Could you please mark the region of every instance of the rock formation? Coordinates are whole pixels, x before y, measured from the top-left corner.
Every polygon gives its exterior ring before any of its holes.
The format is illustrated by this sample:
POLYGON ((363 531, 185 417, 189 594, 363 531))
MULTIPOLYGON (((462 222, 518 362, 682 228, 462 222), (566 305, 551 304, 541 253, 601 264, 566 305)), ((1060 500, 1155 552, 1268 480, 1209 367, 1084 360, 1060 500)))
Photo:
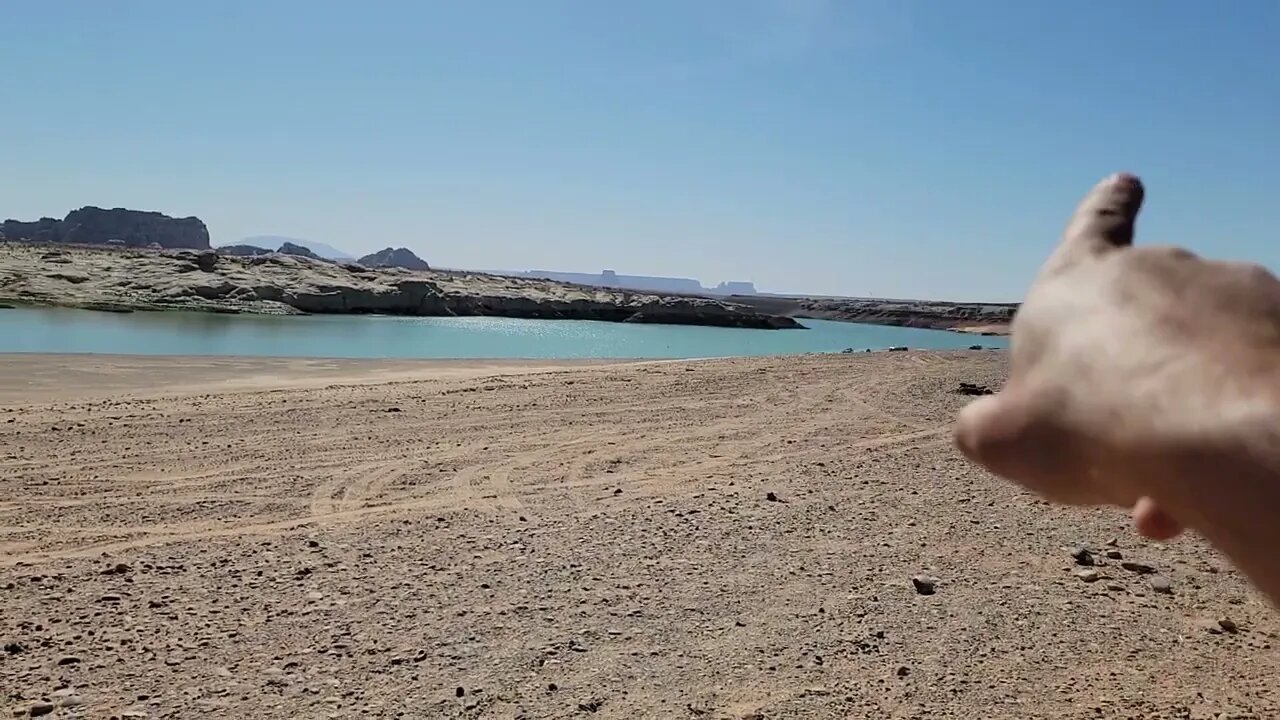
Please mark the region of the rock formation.
POLYGON ((253 256, 269 254, 274 251, 269 249, 245 244, 238 244, 234 245, 223 246, 216 249, 217 254, 235 256, 253 256))
POLYGON ((395 249, 389 247, 377 252, 361 257, 357 262, 361 265, 372 268, 387 268, 396 267, 414 270, 430 270, 429 264, 408 249, 403 247, 395 249))
POLYGON ((8 240, 19 241, 145 247, 155 244, 167 249, 183 248, 206 249, 210 247, 208 229, 197 217, 175 218, 159 213, 118 208, 106 209, 89 206, 72 211, 62 220, 47 217, 31 222, 7 220, 0 225, 0 231, 8 240))
POLYGON ((135 249, 49 248, 17 244, 0 251, 0 303, 9 300, 117 311, 174 309, 227 313, 293 314, 306 313, 387 314, 429 316, 481 316, 685 324, 764 329, 802 328, 791 318, 762 313, 744 305, 705 298, 679 297, 567 285, 556 282, 471 273, 374 269, 282 252, 245 257, 208 251, 144 251, 135 249))
POLYGON ((1007 334, 1017 308, 1017 304, 999 303, 975 303, 932 301, 904 301, 869 299, 805 299, 800 302, 800 309, 792 314, 797 317, 805 317, 935 329, 951 329, 988 334, 1007 334))
POLYGON ((986 335, 1008 335, 1013 317, 1017 310, 1017 304, 853 298, 825 298, 746 295, 730 297, 730 301, 750 307, 758 312, 804 318, 935 329, 953 330, 986 335))
POLYGON ((325 260, 308 248, 289 242, 285 242, 279 248, 277 252, 288 255, 304 257, 316 260, 325 260))

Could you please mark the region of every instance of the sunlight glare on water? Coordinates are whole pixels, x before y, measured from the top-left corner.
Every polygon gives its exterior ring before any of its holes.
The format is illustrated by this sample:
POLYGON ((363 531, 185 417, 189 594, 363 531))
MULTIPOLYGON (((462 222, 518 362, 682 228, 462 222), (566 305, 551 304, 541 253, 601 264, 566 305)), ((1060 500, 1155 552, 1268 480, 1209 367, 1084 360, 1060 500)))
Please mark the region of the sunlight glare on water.
POLYGON ((987 347, 1007 347, 1007 339, 940 331, 802 319, 808 330, 746 330, 714 327, 495 318, 416 318, 343 315, 282 317, 171 312, 122 314, 51 308, 0 309, 0 352, 77 353, 377 358, 513 358, 546 359, 603 358, 692 358, 796 354, 905 346, 915 349, 961 349, 977 343, 987 347))

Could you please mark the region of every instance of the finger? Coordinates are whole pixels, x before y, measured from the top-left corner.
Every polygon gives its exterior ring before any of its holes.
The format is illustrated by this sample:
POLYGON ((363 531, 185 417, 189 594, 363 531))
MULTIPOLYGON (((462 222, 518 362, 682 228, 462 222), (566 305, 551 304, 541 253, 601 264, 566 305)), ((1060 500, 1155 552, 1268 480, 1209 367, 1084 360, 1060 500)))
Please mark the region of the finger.
POLYGON ((1143 536, 1157 540, 1166 540, 1171 539, 1179 535, 1183 529, 1180 523, 1162 509, 1158 505, 1152 498, 1144 496, 1135 503, 1132 512, 1136 530, 1143 536))
POLYGON ((984 397, 969 404, 961 411, 953 430, 953 438, 956 445, 967 458, 1000 475, 1011 478, 1011 473, 1005 472, 1012 463, 1010 457, 1020 453, 1030 420, 1019 403, 1010 402, 1010 390, 1000 394, 984 397))
POLYGON ((1067 227, 1062 242, 1054 256, 1052 264, 1059 267, 1071 265, 1121 247, 1131 245, 1134 237, 1134 226, 1144 198, 1144 188, 1137 176, 1119 172, 1102 180, 1081 201, 1067 227))

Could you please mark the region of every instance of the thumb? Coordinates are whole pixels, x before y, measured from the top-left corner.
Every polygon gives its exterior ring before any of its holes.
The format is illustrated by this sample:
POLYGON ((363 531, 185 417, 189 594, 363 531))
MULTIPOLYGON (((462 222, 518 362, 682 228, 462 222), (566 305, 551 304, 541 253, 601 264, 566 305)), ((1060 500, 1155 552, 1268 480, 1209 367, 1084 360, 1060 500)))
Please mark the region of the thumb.
POLYGON ((1065 267, 1125 246, 1132 244, 1137 217, 1142 205, 1145 193, 1143 185, 1137 177, 1126 173, 1120 173, 1105 178, 1089 191, 1078 207, 1065 232, 1062 241, 1049 263, 1051 267, 1065 267))

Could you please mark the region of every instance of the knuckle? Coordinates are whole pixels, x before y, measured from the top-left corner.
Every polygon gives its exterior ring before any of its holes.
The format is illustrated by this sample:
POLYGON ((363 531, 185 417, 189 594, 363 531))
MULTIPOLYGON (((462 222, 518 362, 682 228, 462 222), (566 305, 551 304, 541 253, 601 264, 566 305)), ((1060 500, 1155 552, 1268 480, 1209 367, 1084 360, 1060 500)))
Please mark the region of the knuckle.
POLYGON ((1136 248, 1129 254, 1132 259, 1139 262, 1155 265, 1166 265, 1181 264, 1198 261, 1200 256, 1182 247, 1156 245, 1136 248))
POLYGON ((1233 270, 1238 277, 1238 281, 1245 283, 1251 286, 1262 287, 1272 286, 1278 282, 1276 276, 1267 268, 1260 264, 1249 262, 1233 263, 1233 270))
POLYGON ((1203 262, 1197 254, 1183 248, 1172 246, 1146 246, 1139 248, 1135 248, 1122 256, 1120 267, 1124 273, 1139 276, 1158 285, 1177 284, 1196 272, 1196 268, 1203 262))

